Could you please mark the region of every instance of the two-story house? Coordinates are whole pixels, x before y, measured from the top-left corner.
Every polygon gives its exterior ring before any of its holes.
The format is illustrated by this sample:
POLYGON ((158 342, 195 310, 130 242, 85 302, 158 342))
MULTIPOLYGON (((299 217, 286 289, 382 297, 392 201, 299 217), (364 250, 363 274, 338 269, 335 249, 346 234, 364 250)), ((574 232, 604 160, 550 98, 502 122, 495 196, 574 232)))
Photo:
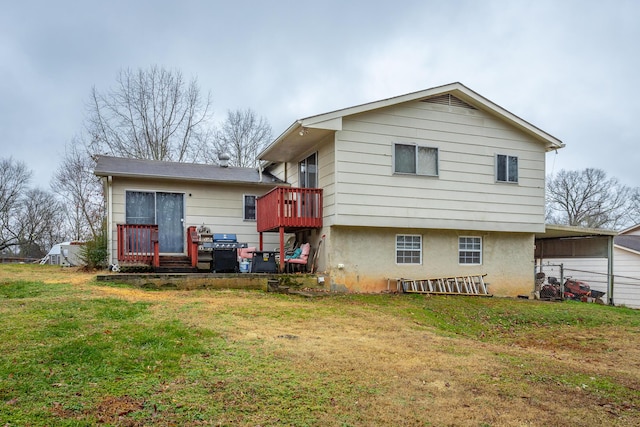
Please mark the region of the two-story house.
POLYGON ((322 235, 326 238, 319 254, 319 269, 328 273, 334 288, 355 291, 379 291, 387 289, 389 278, 422 278, 484 274, 494 295, 529 294, 533 286, 534 233, 545 231, 545 152, 563 147, 562 142, 459 83, 446 85, 297 120, 259 155, 265 170, 295 187, 323 189, 323 228, 303 232, 301 239, 311 241, 314 248, 322 235))
MULTIPOLYGON (((317 254, 316 266, 332 289, 365 292, 386 291, 390 278, 421 278, 485 274, 493 295, 515 295, 532 292, 534 281, 534 234, 545 231, 545 152, 563 147, 562 142, 459 83, 455 83, 297 120, 259 155, 259 170, 106 158, 99 159, 96 174, 104 178, 109 218, 111 256, 115 263, 126 241, 116 227, 143 222, 154 227, 166 216, 164 210, 179 210, 171 219, 173 247, 160 239, 160 252, 187 253, 190 246, 187 228, 212 223, 217 230, 242 235, 244 240, 259 246, 282 246, 284 233, 294 233, 299 242, 308 242, 317 254)), ((163 234, 162 229, 152 229, 151 233, 163 234)))

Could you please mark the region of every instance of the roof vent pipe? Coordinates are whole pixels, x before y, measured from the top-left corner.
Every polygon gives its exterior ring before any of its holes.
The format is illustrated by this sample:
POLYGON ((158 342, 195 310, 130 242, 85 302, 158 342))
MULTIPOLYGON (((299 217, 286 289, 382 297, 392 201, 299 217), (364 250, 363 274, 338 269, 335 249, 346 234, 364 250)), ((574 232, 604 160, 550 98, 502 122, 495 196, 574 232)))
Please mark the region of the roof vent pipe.
POLYGON ((220 166, 225 168, 229 166, 230 155, 226 153, 220 153, 218 154, 219 166, 220 166))

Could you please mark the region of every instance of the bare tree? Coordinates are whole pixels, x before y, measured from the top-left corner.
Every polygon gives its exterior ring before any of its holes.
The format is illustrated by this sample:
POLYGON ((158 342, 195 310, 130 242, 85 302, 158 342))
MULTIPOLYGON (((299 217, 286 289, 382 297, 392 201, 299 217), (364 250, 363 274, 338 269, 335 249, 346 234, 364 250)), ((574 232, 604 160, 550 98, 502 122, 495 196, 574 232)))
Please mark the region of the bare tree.
POLYGON ((0 159, 0 251, 10 250, 15 253, 18 248, 23 256, 40 256, 54 243, 60 238, 60 214, 59 205, 53 194, 40 189, 29 188, 28 186, 32 173, 23 162, 16 162, 10 159, 0 159))
POLYGON ((51 189, 62 198, 62 207, 69 238, 73 240, 86 240, 94 238, 101 232, 101 225, 104 214, 104 202, 100 180, 93 173, 95 162, 84 149, 78 139, 74 139, 67 147, 63 160, 54 174, 51 184, 51 189))
POLYGON ((7 159, 0 159, 0 252, 20 244, 19 238, 21 234, 19 216, 21 212, 22 202, 32 174, 23 162, 18 162, 11 158, 7 159))
POLYGON ((21 204, 19 221, 20 225, 19 229, 20 233, 19 239, 20 245, 23 250, 22 256, 39 257, 45 255, 49 248, 65 239, 60 226, 62 218, 60 205, 53 194, 43 190, 35 188, 27 190, 21 204), (28 248, 28 253, 24 253, 24 248, 28 248))
POLYGON ((636 187, 633 191, 633 194, 631 200, 632 209, 631 218, 631 225, 640 224, 640 188, 636 187))
POLYGON ((186 82, 179 70, 172 71, 153 65, 150 69, 134 71, 128 69, 119 71, 116 88, 105 93, 101 93, 94 87, 91 94, 91 102, 86 126, 90 136, 89 150, 91 154, 104 154, 131 158, 174 161, 196 161, 202 152, 201 146, 207 135, 207 122, 210 117, 210 95, 202 98, 196 79, 186 82))
POLYGON ((547 200, 547 222, 593 228, 608 228, 615 229, 631 224, 633 210, 632 199, 634 190, 622 184, 615 178, 608 178, 604 170, 590 168, 580 171, 570 171, 562 170, 556 175, 548 179, 546 196, 547 200))
POLYGON ((250 109, 242 110, 228 111, 226 119, 219 130, 215 133, 213 153, 209 153, 207 160, 214 163, 219 153, 227 153, 230 157, 229 164, 233 166, 244 167, 253 167, 257 166, 257 156, 262 149, 270 142, 272 135, 272 130, 270 125, 266 119, 262 117, 258 117, 255 112, 250 109))

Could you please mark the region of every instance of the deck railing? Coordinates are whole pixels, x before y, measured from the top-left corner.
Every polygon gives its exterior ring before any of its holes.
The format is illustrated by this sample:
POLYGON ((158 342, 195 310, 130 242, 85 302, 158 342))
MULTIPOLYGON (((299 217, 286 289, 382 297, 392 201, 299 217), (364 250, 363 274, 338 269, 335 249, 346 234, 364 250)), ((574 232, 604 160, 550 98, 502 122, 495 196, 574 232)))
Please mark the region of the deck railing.
POLYGON ((125 263, 140 263, 149 264, 155 267, 159 267, 159 253, 158 230, 158 225, 124 224, 117 224, 118 252, 118 261, 125 263))
POLYGON ((191 262, 192 267, 197 267, 198 261, 198 252, 199 238, 197 230, 195 226, 190 226, 187 230, 187 248, 188 256, 191 262))
POLYGON ((277 187, 262 196, 257 198, 257 232, 276 231, 281 227, 288 229, 317 228, 322 227, 322 189, 310 188, 277 187))

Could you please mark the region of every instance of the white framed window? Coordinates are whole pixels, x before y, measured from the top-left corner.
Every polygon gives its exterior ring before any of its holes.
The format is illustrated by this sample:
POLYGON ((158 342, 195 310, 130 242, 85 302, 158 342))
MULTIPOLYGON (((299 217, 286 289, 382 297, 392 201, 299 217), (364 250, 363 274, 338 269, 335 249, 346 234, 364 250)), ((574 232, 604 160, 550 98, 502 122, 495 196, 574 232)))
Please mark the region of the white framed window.
POLYGON ((509 155, 498 154, 496 157, 496 180, 499 182, 503 182, 518 183, 518 157, 509 155))
POLYGON ((394 146, 394 173, 401 174, 410 174, 430 176, 438 176, 438 149, 434 147, 419 146, 414 144, 404 144, 396 143, 394 146))
POLYGON ((243 220, 248 221, 256 221, 256 195, 252 195, 244 194, 243 197, 243 220))
POLYGON ((317 153, 313 153, 305 159, 299 163, 299 186, 302 188, 318 188, 318 174, 317 153))
POLYGON ((482 238, 475 236, 459 236, 459 264, 472 265, 482 265, 482 238))
POLYGON ((422 256, 422 235, 396 235, 396 264, 421 264, 422 256))

